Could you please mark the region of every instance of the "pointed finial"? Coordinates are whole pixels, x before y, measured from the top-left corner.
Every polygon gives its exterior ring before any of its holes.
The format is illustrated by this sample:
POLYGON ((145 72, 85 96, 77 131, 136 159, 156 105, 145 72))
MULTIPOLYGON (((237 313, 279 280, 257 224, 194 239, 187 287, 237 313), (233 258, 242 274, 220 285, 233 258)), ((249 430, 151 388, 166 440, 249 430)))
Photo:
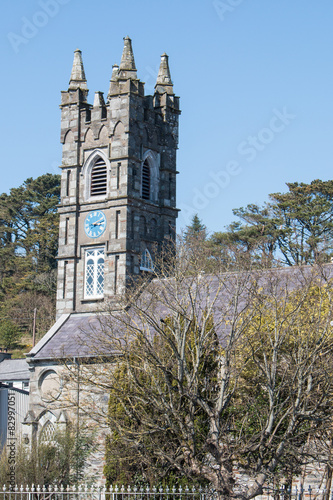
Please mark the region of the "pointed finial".
POLYGON ((114 81, 117 79, 119 71, 119 66, 118 64, 114 64, 112 67, 112 73, 111 80, 114 81))
POLYGON ((173 83, 172 83, 170 71, 168 61, 168 56, 166 53, 162 54, 161 59, 159 70, 155 87, 156 91, 161 92, 167 92, 168 94, 172 94, 173 92, 173 83))
POLYGON ((80 50, 76 49, 74 53, 74 58, 73 65, 70 78, 69 86, 69 90, 75 90, 78 88, 85 90, 87 90, 87 82, 83 65, 82 54, 80 50))
POLYGON ((136 79, 137 75, 132 46, 131 40, 127 35, 124 39, 124 47, 123 51, 120 65, 119 72, 122 78, 129 78, 136 79))
POLYGON ((168 57, 166 53, 163 53, 161 57, 161 61, 158 75, 156 84, 165 85, 172 85, 171 77, 170 72, 168 61, 168 57))

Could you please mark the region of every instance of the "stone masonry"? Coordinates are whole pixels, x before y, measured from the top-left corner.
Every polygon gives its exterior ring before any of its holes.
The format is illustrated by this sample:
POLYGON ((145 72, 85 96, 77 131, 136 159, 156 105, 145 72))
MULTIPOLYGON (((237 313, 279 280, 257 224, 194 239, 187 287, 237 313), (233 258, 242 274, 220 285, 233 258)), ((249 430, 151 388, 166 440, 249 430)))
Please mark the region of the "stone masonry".
POLYGON ((176 154, 178 139, 179 98, 174 95, 167 55, 162 55, 154 95, 144 95, 144 83, 138 80, 130 38, 126 37, 120 66, 114 64, 108 95, 105 103, 102 92, 95 92, 93 106, 87 102, 88 89, 80 50, 76 50, 68 90, 62 92, 61 106, 61 141, 63 145, 60 217, 57 305, 57 317, 64 313, 97 311, 105 298, 115 297, 123 291, 130 276, 139 274, 142 253, 147 249, 151 255, 160 250, 165 239, 174 237, 177 213, 176 204, 176 154), (98 247, 105 248, 104 280, 104 298, 97 300, 84 298, 85 249, 98 247), (103 158, 107 168, 107 190, 103 196, 90 196, 91 169, 96 155, 103 158), (106 230, 99 237, 92 239, 85 234, 84 223, 87 214, 94 210, 102 210, 106 216, 106 230), (150 191, 149 200, 142 197, 142 168, 145 160, 150 168, 150 191))
MULTIPOLYGON (((167 55, 162 55, 154 95, 144 95, 144 83, 138 80, 130 38, 126 37, 120 65, 114 65, 106 103, 102 92, 96 92, 92 106, 87 100, 88 89, 80 50, 76 50, 68 90, 61 93, 61 121, 62 163, 58 266, 57 305, 57 321, 27 356, 30 374, 29 410, 24 420, 26 437, 32 443, 46 436, 50 439, 55 429, 64 428, 70 420, 76 426, 83 417, 78 410, 84 400, 91 398, 92 408, 107 409, 108 395, 102 392, 96 395, 91 387, 85 388, 77 378, 86 365, 92 370, 110 370, 110 366, 100 363, 94 349, 94 336, 98 327, 98 312, 107 300, 117 302, 117 296, 123 292, 131 277, 150 270, 148 265, 167 240, 175 238, 175 225, 178 212, 176 205, 176 154, 178 143, 179 98, 174 95, 167 55), (96 274, 104 284, 96 295, 87 293, 87 276, 92 276, 96 283, 96 274), (101 261, 94 260, 94 271, 89 275, 89 254, 102 255, 101 261), (102 190, 99 175, 99 167, 102 172, 102 190), (153 258, 149 261, 144 259, 147 254, 153 258), (81 341, 85 331, 87 342, 81 341), (89 227, 97 231, 89 234, 89 227)), ((96 469, 102 475, 103 463, 103 445, 96 459, 96 469)), ((106 420, 97 424, 100 431, 99 440, 103 444, 106 420)), ((92 417, 91 425, 96 427, 96 421, 92 417)))

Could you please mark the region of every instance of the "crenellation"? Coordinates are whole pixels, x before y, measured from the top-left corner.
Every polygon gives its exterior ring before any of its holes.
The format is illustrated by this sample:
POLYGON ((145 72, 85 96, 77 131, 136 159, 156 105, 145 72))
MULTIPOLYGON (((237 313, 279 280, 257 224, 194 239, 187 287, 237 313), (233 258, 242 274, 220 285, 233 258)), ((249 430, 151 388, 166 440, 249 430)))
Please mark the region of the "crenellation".
MULTIPOLYGON (((77 380, 72 387, 64 377, 64 369, 60 367, 59 357, 63 356, 79 370, 85 361, 81 351, 82 343, 76 341, 77 329, 82 333, 81 324, 87 325, 96 319, 96 312, 104 310, 107 304, 118 307, 119 296, 138 274, 151 272, 155 257, 162 249, 165 241, 175 237, 175 226, 178 213, 176 206, 176 155, 178 144, 179 99, 175 96, 166 54, 162 55, 154 95, 144 95, 144 83, 138 79, 130 38, 126 37, 120 65, 113 66, 109 92, 105 103, 103 92, 94 92, 93 104, 88 104, 88 89, 80 50, 76 49, 68 90, 61 93, 61 140, 62 146, 61 189, 57 291, 57 316, 60 320, 48 333, 42 347, 30 352, 31 373, 30 412, 26 421, 31 442, 38 439, 46 422, 50 421, 54 426, 66 424, 67 416, 60 406, 61 400, 67 407, 71 396, 77 397, 77 380), (57 381, 64 386, 59 388, 60 398, 52 401, 45 399, 45 390, 57 381), (57 358, 49 346, 54 339, 58 352, 57 358)), ((92 391, 80 385, 80 403, 92 391)), ((74 415, 68 410, 68 420, 74 415)), ((106 364, 101 369, 110 369, 106 364)), ((103 394, 105 405, 107 397, 103 394)))
POLYGON ((153 255, 162 248, 164 237, 170 237, 170 226, 174 227, 178 213, 176 209, 176 152, 178 145, 179 100, 174 94, 166 55, 161 56, 161 65, 154 95, 144 96, 144 83, 137 78, 131 40, 126 37, 120 66, 114 65, 107 99, 105 103, 103 92, 95 91, 93 105, 87 102, 88 92, 80 50, 75 51, 73 67, 69 89, 61 94, 61 141, 63 145, 61 203, 59 210, 60 215, 58 293, 58 315, 64 312, 89 312, 99 309, 104 300, 122 293, 131 276, 140 273, 141 254, 147 249, 153 255), (89 251, 104 251, 104 294, 89 298, 86 287, 86 269, 87 253, 89 251), (100 170, 95 181, 92 173, 97 159, 100 170), (102 178, 101 191, 93 191, 102 178), (88 215, 94 223, 90 227, 87 221, 88 215))

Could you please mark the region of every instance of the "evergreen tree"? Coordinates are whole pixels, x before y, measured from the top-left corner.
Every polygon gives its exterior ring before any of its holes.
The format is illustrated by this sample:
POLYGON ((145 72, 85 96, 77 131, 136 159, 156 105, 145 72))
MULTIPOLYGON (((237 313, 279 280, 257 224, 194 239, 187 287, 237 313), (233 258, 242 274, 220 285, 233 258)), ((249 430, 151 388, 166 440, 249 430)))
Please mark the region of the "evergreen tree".
POLYGON ((270 201, 262 206, 251 204, 244 208, 234 209, 234 213, 240 220, 227 226, 227 231, 214 233, 209 241, 214 249, 220 246, 232 245, 245 254, 253 254, 256 260, 269 262, 273 265, 274 260, 287 265, 302 265, 329 261, 333 250, 333 181, 314 180, 310 184, 300 183, 286 183, 289 189, 288 193, 274 193, 269 195, 270 201))
POLYGON ((41 335, 50 327, 54 320, 56 280, 56 260, 58 245, 58 217, 57 208, 60 198, 60 175, 46 174, 35 179, 29 178, 19 187, 11 189, 9 194, 4 193, 0 195, 0 307, 1 321, 0 328, 2 343, 8 347, 8 338, 12 347, 19 342, 20 337, 27 334, 31 336, 34 312, 34 308, 38 308, 37 321, 37 332, 41 335), (15 340, 15 331, 18 335, 15 340))
POLYGON ((206 227, 201 220, 198 215, 199 214, 195 214, 192 218, 191 224, 187 226, 184 233, 185 239, 186 240, 196 239, 205 240, 207 236, 207 231, 206 227))

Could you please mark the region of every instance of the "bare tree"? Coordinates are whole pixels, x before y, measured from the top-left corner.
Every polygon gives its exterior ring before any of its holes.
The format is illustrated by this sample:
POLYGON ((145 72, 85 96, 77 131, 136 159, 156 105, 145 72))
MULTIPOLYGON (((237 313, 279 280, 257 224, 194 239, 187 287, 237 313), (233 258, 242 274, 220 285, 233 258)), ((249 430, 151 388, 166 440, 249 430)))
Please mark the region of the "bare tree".
POLYGON ((151 275, 136 281, 120 301, 118 306, 99 316, 99 326, 90 337, 95 339, 90 349, 112 361, 112 367, 99 365, 96 372, 91 365, 85 372, 86 383, 110 394, 108 421, 111 431, 108 447, 106 474, 110 481, 121 472, 127 478, 139 476, 147 481, 172 477, 184 477, 212 484, 221 498, 238 498, 249 499, 263 492, 263 487, 277 476, 285 479, 291 473, 297 473, 309 460, 318 459, 306 444, 321 433, 330 420, 333 378, 330 358, 333 350, 332 317, 331 267, 257 270, 243 269, 237 272, 204 274, 207 264, 199 255, 182 247, 157 263, 155 280, 151 275), (239 473, 250 478, 251 487, 238 480, 239 473), (118 465, 112 462, 112 456, 116 457, 118 465), (290 460, 295 468, 290 471, 290 460))

